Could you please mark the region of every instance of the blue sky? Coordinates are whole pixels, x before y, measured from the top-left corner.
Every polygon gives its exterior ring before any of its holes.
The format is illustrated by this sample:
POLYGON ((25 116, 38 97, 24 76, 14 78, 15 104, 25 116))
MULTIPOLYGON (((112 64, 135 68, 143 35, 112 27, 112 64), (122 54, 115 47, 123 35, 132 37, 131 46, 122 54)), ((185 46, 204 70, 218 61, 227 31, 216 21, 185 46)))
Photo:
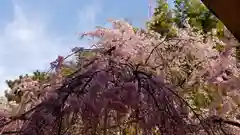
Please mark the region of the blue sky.
POLYGON ((79 40, 76 34, 78 32, 93 30, 97 26, 108 26, 106 20, 109 18, 117 19, 126 18, 130 19, 134 26, 144 27, 145 23, 148 18, 148 0, 1 0, 0 3, 0 96, 6 87, 4 80, 9 79, 13 79, 22 74, 29 73, 36 70, 36 69, 45 70, 49 67, 49 63, 54 60, 59 55, 65 55, 69 53, 72 47, 79 46, 88 47, 87 43, 79 40))

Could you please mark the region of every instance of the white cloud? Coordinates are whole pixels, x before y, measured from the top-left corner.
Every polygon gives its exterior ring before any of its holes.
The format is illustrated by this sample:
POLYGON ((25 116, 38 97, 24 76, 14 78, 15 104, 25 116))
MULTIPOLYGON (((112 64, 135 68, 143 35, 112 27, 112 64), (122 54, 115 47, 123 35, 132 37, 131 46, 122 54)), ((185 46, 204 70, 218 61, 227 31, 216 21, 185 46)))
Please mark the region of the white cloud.
POLYGON ((31 17, 32 11, 25 11, 18 5, 14 4, 14 11, 13 20, 8 23, 3 29, 0 29, 0 95, 2 95, 6 87, 5 80, 8 79, 13 79, 17 77, 22 74, 29 73, 37 69, 46 69, 49 67, 49 63, 55 59, 59 55, 66 55, 74 45, 68 45, 71 43, 64 40, 69 37, 57 37, 52 35, 50 30, 47 27, 47 21, 43 18, 31 17))

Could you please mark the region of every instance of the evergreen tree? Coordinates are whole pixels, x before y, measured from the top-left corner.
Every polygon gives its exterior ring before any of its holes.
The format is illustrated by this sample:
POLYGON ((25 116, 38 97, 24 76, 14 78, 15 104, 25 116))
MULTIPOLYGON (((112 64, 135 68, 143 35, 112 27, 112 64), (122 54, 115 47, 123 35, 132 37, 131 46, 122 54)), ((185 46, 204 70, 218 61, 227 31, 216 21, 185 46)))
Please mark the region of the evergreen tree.
POLYGON ((178 27, 184 27, 184 22, 186 21, 193 29, 197 31, 201 31, 204 35, 205 34, 209 32, 212 32, 213 29, 217 29, 217 34, 219 35, 223 35, 223 31, 224 25, 213 15, 201 1, 197 0, 176 0, 174 1, 175 5, 175 9, 173 9, 175 17, 174 16, 174 20, 178 27))
POLYGON ((153 30, 159 33, 164 36, 171 37, 176 35, 176 31, 173 27, 174 20, 173 19, 171 10, 169 10, 169 7, 166 1, 164 0, 158 0, 157 2, 158 6, 155 9, 155 11, 152 19, 150 20, 152 21, 147 22, 148 28, 148 29, 153 30))
POLYGON ((184 28, 186 23, 188 23, 194 31, 199 31, 203 34, 209 33, 219 36, 224 36, 224 27, 223 23, 214 16, 201 1, 197 0, 175 0, 174 3, 174 8, 170 10, 168 3, 164 0, 157 0, 157 6, 155 9, 154 14, 150 21, 148 23, 147 21, 148 27, 148 29, 153 30, 161 34, 169 37, 176 36, 176 28, 175 30, 173 26, 175 25, 179 28, 184 28), (215 34, 212 30, 216 30, 215 34))
POLYGON ((175 15, 174 20, 174 21, 179 28, 184 28, 184 23, 187 18, 187 9, 185 8, 185 4, 184 0, 175 0, 174 3, 175 8, 173 10, 175 15))

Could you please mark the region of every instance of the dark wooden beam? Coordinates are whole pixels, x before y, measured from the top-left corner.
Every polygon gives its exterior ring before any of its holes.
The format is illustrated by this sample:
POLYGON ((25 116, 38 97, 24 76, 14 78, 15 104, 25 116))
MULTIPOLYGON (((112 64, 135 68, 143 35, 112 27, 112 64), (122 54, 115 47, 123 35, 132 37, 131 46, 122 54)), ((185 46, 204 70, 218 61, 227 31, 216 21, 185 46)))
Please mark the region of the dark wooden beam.
POLYGON ((202 0, 202 1, 216 17, 218 17, 235 37, 240 41, 240 0, 202 0))

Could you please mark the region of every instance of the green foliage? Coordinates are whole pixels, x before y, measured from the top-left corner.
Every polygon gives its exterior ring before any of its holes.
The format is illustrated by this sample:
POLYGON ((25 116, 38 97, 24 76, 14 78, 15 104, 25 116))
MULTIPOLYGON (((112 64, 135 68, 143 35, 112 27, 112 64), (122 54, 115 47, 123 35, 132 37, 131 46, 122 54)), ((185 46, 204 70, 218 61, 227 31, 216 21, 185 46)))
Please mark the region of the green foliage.
POLYGON ((19 103, 21 102, 21 98, 23 95, 23 91, 20 90, 23 89, 24 86, 20 83, 22 83, 21 79, 23 79, 25 77, 30 77, 32 80, 41 82, 47 80, 49 76, 44 72, 41 72, 37 70, 38 71, 33 72, 33 74, 29 76, 27 73, 25 76, 21 75, 16 79, 14 80, 7 80, 5 81, 8 86, 10 89, 10 91, 5 91, 5 97, 6 97, 8 101, 16 101, 14 102, 19 103))
POLYGON ((210 103, 211 102, 209 96, 205 94, 198 91, 194 93, 192 97, 194 102, 194 104, 197 108, 198 109, 207 107, 210 103))
POLYGON ((9 88, 13 88, 13 87, 16 82, 16 79, 15 81, 9 80, 7 80, 5 81, 9 88))
POLYGON ((74 71, 74 70, 68 67, 63 67, 61 71, 61 73, 64 77, 69 75, 75 72, 74 71))
MULTIPOLYGON (((25 76, 21 75, 16 79, 14 80, 5 80, 5 82, 10 89, 12 89, 15 85, 20 83, 21 81, 20 80, 25 76)), ((24 75, 27 76, 28 76, 28 74, 24 75)))
POLYGON ((216 44, 213 48, 220 52, 222 52, 224 49, 225 48, 224 45, 218 44, 216 44))
POLYGON ((220 21, 219 20, 216 26, 218 27, 216 27, 217 31, 217 36, 222 37, 224 36, 224 24, 220 21))
POLYGON ((155 9, 154 15, 151 21, 147 22, 148 29, 153 30, 165 36, 170 37, 176 36, 176 31, 173 27, 173 23, 174 21, 172 15, 171 10, 169 10, 168 4, 163 0, 159 0, 157 1, 158 5, 155 9))
POLYGON ((184 26, 184 22, 186 18, 187 20, 187 16, 186 12, 187 14, 187 9, 182 7, 185 7, 185 1, 181 0, 176 0, 174 1, 175 5, 174 3, 175 8, 173 10, 175 15, 174 20, 174 21, 178 27, 183 28, 184 26))
POLYGON ((41 82, 42 81, 46 80, 48 77, 48 76, 45 72, 41 72, 37 70, 38 71, 33 72, 33 77, 32 75, 33 80, 36 80, 41 82))
POLYGON ((176 24, 180 27, 183 27, 183 21, 187 19, 188 19, 188 22, 193 29, 198 31, 202 31, 204 33, 211 32, 213 28, 217 28, 217 25, 219 21, 205 6, 206 5, 202 4, 199 0, 175 0, 175 10, 174 8, 175 17, 174 19, 176 24))
POLYGON ((150 21, 147 24, 148 29, 152 30, 170 38, 176 36, 177 32, 176 28, 172 27, 175 25, 179 28, 184 28, 185 24, 189 24, 191 28, 195 31, 198 31, 202 33, 202 34, 206 34, 210 32, 212 34, 219 37, 223 37, 224 35, 224 24, 213 15, 201 1, 197 0, 175 0, 174 3, 174 7, 173 9, 169 9, 169 7, 165 0, 158 0, 157 3, 154 14, 150 21), (217 30, 215 34, 213 34, 213 30, 217 30))
POLYGON ((213 102, 216 97, 217 89, 216 87, 209 85, 197 84, 191 87, 191 88, 186 91, 188 91, 189 101, 192 102, 191 106, 198 112, 205 108, 209 107, 212 102, 213 102))
POLYGON ((203 4, 198 0, 175 0, 174 3, 175 8, 173 9, 169 9, 169 7, 167 3, 163 0, 158 0, 157 2, 158 6, 155 9, 155 10, 154 14, 152 18, 148 23, 147 21, 148 29, 149 29, 159 33, 168 37, 172 37, 176 36, 177 31, 173 28, 174 23, 177 27, 182 28, 184 28, 185 23, 187 23, 196 31, 200 31, 204 34, 209 33, 207 32, 212 32, 213 29, 217 29, 217 35, 221 36, 223 35, 223 31, 224 25, 208 10, 204 4, 203 4))
POLYGON ((135 33, 140 29, 136 27, 135 27, 133 29, 135 33))
POLYGON ((16 101, 16 103, 19 103, 21 101, 21 97, 23 93, 21 91, 20 92, 18 88, 15 87, 21 83, 20 79, 21 81, 22 77, 23 76, 19 76, 19 78, 14 80, 7 80, 5 81, 8 86, 10 89, 9 93, 8 91, 5 91, 5 96, 7 99, 7 101, 16 101))

